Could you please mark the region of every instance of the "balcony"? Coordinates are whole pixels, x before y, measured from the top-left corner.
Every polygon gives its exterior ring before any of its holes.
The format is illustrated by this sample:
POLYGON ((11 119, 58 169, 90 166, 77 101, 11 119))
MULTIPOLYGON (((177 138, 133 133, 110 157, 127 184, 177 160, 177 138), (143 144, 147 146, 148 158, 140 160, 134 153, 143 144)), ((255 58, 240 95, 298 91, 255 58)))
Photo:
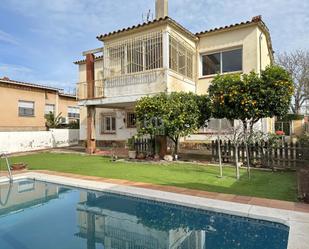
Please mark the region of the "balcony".
MULTIPOLYGON (((87 82, 81 82, 77 83, 77 88, 76 86, 77 92, 77 98, 78 100, 89 99, 88 97, 87 82)), ((95 80, 94 87, 94 98, 100 98, 104 97, 104 91, 103 84, 103 80, 95 80)))
POLYGON ((135 73, 127 75, 121 75, 108 78, 104 82, 104 89, 105 97, 115 97, 131 95, 143 95, 156 93, 165 91, 167 85, 164 83, 165 69, 155 69, 148 71, 135 73))
MULTIPOLYGON (((95 82, 95 95, 93 99, 98 99, 84 103, 99 104, 120 102, 130 99, 130 102, 135 101, 142 96, 156 94, 162 92, 185 91, 194 91, 194 84, 193 80, 194 74, 195 48, 189 44, 182 38, 172 32, 163 31, 158 31, 140 35, 137 35, 114 41, 107 42, 104 47, 103 76, 104 79, 95 82)), ((87 84, 84 82, 78 84, 77 89, 78 100, 87 99, 87 84)))
MULTIPOLYGON (((164 91, 166 89, 166 85, 164 82, 165 70, 161 69, 158 69, 147 72, 140 72, 128 75, 123 75, 112 77, 104 80, 95 80, 94 95, 93 99, 99 98, 103 98, 118 97, 130 95, 143 95, 156 93, 164 91)), ((78 100, 82 100, 89 99, 87 93, 87 82, 81 82, 77 84, 77 96, 78 100)))

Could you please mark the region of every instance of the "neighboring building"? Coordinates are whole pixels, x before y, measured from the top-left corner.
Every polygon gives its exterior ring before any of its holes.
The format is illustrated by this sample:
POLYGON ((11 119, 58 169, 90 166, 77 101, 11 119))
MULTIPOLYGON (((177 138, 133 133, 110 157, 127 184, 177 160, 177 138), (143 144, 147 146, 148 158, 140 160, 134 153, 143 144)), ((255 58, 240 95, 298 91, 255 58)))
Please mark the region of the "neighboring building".
POLYGON ((0 112, 1 116, 0 121, 0 131, 24 131, 26 130, 31 131, 46 130, 45 123, 45 113, 54 112, 56 116, 60 113, 63 118, 62 122, 67 123, 74 120, 79 120, 79 108, 77 104, 76 97, 72 95, 63 93, 62 89, 35 84, 11 80, 5 76, 4 78, 0 79, 0 112))
MULTIPOLYGON (((169 93, 175 91, 195 92, 199 94, 205 94, 214 76, 218 73, 248 73, 252 71, 259 72, 273 61, 273 53, 269 31, 259 15, 250 21, 213 29, 194 34, 167 16, 167 0, 156 0, 156 19, 142 24, 101 35, 96 38, 103 43, 101 48, 83 52, 86 59, 75 62, 79 67, 79 82, 77 86, 77 95, 81 109, 81 132, 80 136, 82 140, 88 140, 89 152, 92 152, 96 144, 102 145, 114 141, 123 142, 136 133, 134 107, 137 100, 144 96, 165 92, 169 93), (95 57, 97 53, 102 53, 95 57)), ((264 130, 271 131, 273 126, 272 120, 264 120, 262 126, 264 130)))

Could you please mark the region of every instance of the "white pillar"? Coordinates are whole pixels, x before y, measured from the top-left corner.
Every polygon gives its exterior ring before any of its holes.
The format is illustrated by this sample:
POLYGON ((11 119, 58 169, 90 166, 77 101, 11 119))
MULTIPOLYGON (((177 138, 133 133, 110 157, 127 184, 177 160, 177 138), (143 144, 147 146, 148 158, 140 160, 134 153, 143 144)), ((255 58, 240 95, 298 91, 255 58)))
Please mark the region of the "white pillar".
POLYGON ((162 45, 163 49, 162 53, 163 59, 163 67, 164 69, 168 69, 169 67, 169 35, 167 31, 164 31, 162 35, 162 45))

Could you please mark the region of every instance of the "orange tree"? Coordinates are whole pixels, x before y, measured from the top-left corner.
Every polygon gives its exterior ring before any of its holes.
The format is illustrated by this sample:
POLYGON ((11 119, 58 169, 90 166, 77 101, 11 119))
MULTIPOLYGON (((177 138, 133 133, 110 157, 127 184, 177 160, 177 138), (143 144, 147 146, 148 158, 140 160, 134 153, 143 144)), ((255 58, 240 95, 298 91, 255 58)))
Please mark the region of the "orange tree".
MULTIPOLYGON (((293 92, 293 83, 287 71, 278 66, 269 66, 259 74, 252 72, 248 74, 233 74, 219 75, 215 77, 208 91, 212 104, 212 113, 214 118, 226 118, 232 120, 240 120, 242 123, 245 140, 247 140, 247 136, 248 126, 252 132, 254 124, 262 118, 278 116, 283 116, 289 109, 290 104, 293 92)), ((249 160, 247 160, 248 171, 249 173, 249 160)), ((247 154, 248 156, 248 148, 246 148, 247 154)))
POLYGON ((139 129, 139 134, 147 134, 154 135, 159 133, 167 136, 175 143, 174 151, 174 155, 177 155, 177 153, 179 138, 194 133, 199 128, 204 125, 206 120, 210 118, 210 102, 207 96, 198 96, 192 93, 178 92, 174 92, 169 94, 163 93, 151 97, 149 96, 141 98, 137 103, 135 107, 139 129))

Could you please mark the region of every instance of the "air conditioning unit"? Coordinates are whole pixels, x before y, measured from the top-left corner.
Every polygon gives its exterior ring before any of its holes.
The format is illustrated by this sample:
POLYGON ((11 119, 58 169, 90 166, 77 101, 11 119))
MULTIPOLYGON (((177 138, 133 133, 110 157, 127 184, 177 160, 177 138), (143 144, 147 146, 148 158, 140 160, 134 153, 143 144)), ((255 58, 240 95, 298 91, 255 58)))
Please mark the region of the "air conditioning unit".
POLYGON ((63 124, 68 124, 69 122, 68 123, 68 118, 65 117, 61 117, 60 119, 60 123, 63 124))

